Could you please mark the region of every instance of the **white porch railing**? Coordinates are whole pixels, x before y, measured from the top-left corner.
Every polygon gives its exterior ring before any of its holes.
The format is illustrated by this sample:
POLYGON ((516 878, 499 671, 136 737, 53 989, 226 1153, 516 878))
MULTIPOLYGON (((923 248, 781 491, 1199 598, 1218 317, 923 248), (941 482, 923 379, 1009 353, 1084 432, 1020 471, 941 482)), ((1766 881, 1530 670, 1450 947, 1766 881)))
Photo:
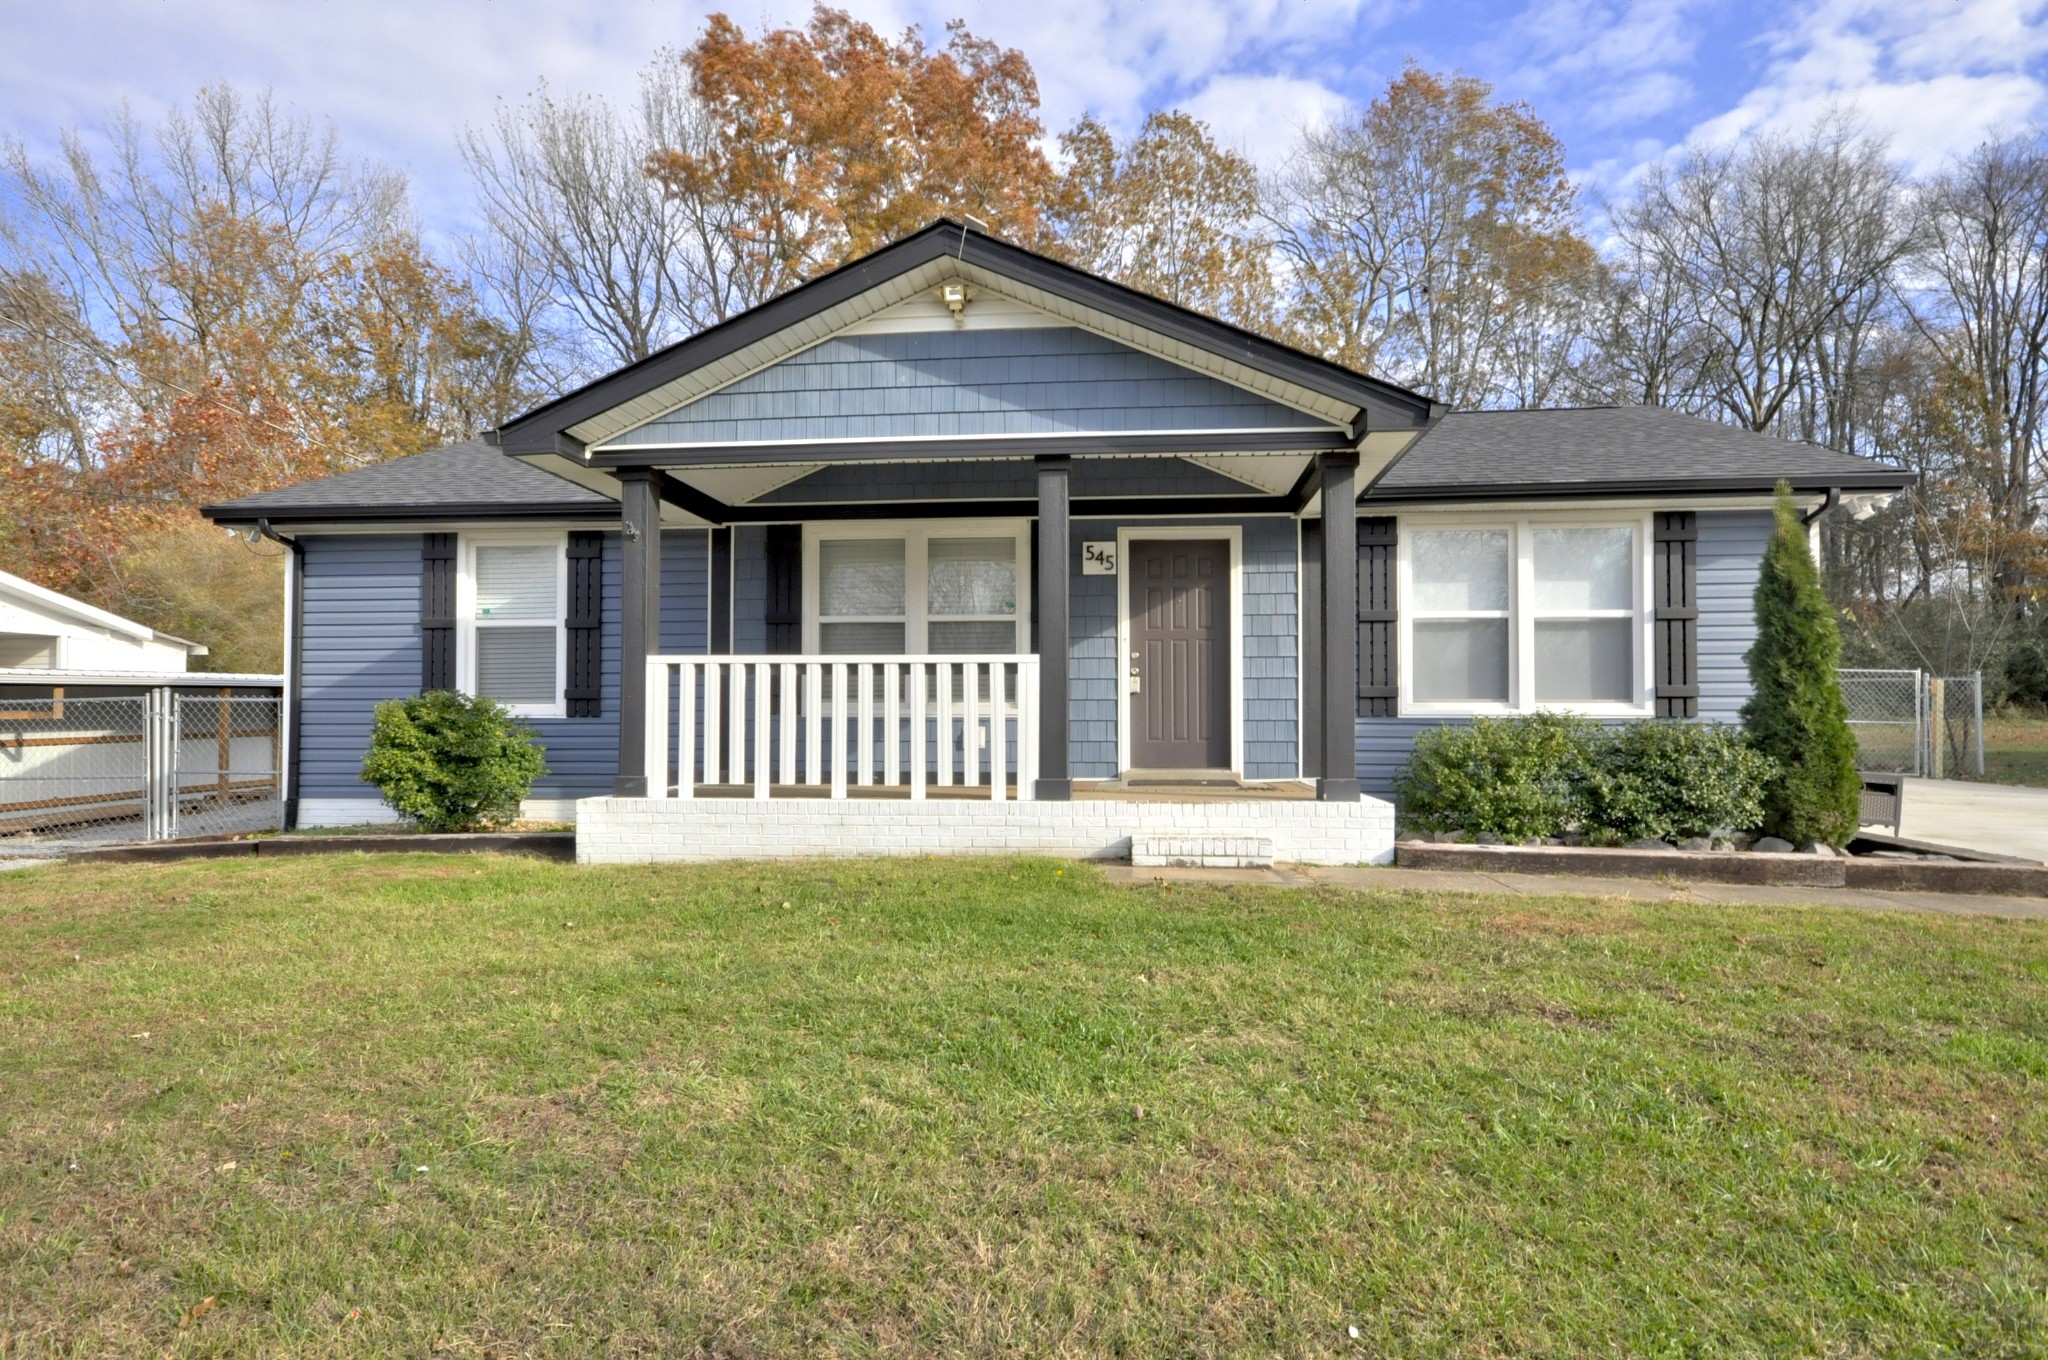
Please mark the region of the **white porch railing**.
POLYGON ((922 800, 931 786, 984 789, 990 799, 1030 798, 1037 775, 1039 660, 1033 655, 900 656, 658 656, 649 658, 645 763, 651 796, 690 798, 706 788, 751 787, 752 798, 767 799, 776 787, 829 787, 829 797, 844 800, 855 787, 893 789, 922 800))

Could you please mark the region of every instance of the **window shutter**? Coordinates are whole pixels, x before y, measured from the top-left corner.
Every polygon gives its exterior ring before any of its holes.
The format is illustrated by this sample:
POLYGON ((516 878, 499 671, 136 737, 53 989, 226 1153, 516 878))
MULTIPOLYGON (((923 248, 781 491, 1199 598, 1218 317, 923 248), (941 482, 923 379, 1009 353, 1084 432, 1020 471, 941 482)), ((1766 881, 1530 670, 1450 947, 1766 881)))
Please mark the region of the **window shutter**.
POLYGON ((766 600, 766 650, 770 653, 792 654, 802 651, 802 526, 794 524, 767 525, 765 535, 766 600))
POLYGON ((572 718, 593 718, 601 716, 603 579, 602 534, 592 531, 577 531, 567 535, 568 596, 565 616, 568 659, 565 699, 567 715, 572 718))
POLYGON ((1655 516, 1653 589, 1654 593, 1654 664, 1656 683, 1656 716, 1663 718, 1694 718, 1698 717, 1697 600, 1697 526, 1694 512, 1660 512, 1655 516))
POLYGON ((421 606, 422 663, 421 692, 455 689, 456 534, 438 533, 423 535, 421 606))
POLYGON ((1398 620, 1396 593, 1396 570, 1397 522, 1392 516, 1360 517, 1357 522, 1358 560, 1358 715, 1362 717, 1393 717, 1397 711, 1396 645, 1398 620))

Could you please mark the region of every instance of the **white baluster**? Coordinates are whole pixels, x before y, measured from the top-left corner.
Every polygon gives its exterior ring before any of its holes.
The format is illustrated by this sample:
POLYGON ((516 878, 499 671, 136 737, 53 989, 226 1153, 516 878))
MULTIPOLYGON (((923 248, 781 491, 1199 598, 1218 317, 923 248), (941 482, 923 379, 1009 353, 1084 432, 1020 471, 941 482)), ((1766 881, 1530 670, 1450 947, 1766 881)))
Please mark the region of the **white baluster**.
POLYGON ((849 754, 847 750, 847 664, 835 661, 832 665, 831 771, 831 799, 844 800, 847 796, 847 763, 849 754))
POLYGON ((719 660, 711 659, 704 663, 704 692, 703 783, 707 786, 717 786, 723 782, 720 754, 723 711, 721 680, 723 666, 719 660))
POLYGON ((668 798, 668 760, 670 667, 667 663, 650 660, 646 666, 646 719, 643 737, 643 767, 647 780, 649 797, 659 799, 668 798))
POLYGON ((694 798, 696 759, 696 730, 698 663, 684 660, 679 666, 680 679, 678 717, 678 798, 694 798))
POLYGON ((952 693, 954 664, 942 660, 935 667, 937 675, 937 732, 938 744, 937 783, 943 787, 952 785, 953 757, 953 710, 952 693))
POLYGON ((804 664, 805 757, 806 767, 805 782, 815 786, 823 783, 825 778, 821 732, 822 706, 821 665, 815 661, 804 664))
POLYGON ((926 797, 926 760, 928 749, 925 733, 927 681, 931 668, 928 663, 915 662, 908 665, 910 725, 910 798, 921 801, 926 797))
POLYGON ((898 785, 900 768, 900 687, 903 668, 898 662, 886 662, 883 667, 885 689, 883 698, 884 748, 884 784, 893 787, 898 785))
POLYGON ((784 661, 779 668, 779 782, 785 786, 797 783, 796 764, 797 736, 797 665, 784 661))
POLYGON ((771 706, 770 663, 756 662, 753 666, 753 688, 754 780, 756 801, 769 799, 771 786, 771 744, 773 729, 771 706))
POLYGON ((1006 708, 1005 696, 1006 666, 1000 660, 989 663, 990 687, 990 768, 992 801, 1004 801, 1007 795, 1006 708))

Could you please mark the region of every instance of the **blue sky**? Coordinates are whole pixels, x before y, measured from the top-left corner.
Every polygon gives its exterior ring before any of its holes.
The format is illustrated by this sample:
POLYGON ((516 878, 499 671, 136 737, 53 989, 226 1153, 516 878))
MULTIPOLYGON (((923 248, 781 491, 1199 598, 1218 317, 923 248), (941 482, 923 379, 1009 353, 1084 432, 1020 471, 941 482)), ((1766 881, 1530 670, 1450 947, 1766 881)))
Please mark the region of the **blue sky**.
MULTIPOLYGON (((1055 131, 1088 110, 1127 130, 1150 109, 1179 104, 1207 118, 1223 137, 1271 165, 1299 124, 1368 102, 1407 59, 1486 78, 1502 95, 1529 101, 1566 142, 1573 170, 1594 199, 1687 138, 1726 142, 1765 129, 1802 126, 1829 106, 1852 106, 1910 167, 1923 170, 1996 130, 2048 119, 2048 0, 1809 0, 1719 4, 1688 0, 950 0, 852 0, 847 7, 888 31, 919 22, 932 37, 955 15, 980 34, 1024 49, 1040 76, 1047 125, 1055 131)), ((333 121, 346 149, 407 170, 424 224, 437 237, 472 225, 471 190, 454 148, 459 128, 488 121, 499 98, 520 99, 544 78, 553 89, 630 95, 634 74, 661 46, 686 44, 716 7, 750 27, 801 20, 809 8, 792 0, 715 5, 618 0, 598 6, 547 0, 68 0, 0 0, 0 132, 44 150, 66 125, 91 127, 123 100, 148 120, 216 78, 276 90, 291 106, 333 121)))

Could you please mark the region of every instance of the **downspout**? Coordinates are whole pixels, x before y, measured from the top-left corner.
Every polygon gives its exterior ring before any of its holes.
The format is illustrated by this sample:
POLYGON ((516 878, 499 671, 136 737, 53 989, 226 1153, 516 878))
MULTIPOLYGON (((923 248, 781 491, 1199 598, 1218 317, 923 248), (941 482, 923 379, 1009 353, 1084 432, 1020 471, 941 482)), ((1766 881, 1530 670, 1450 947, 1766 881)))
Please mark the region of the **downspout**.
POLYGON ((286 592, 286 631, 285 742, 283 820, 285 830, 297 829, 299 811, 304 593, 303 548, 296 540, 283 537, 273 530, 267 518, 259 518, 256 525, 258 534, 282 545, 288 552, 288 576, 286 592))
POLYGON ((1810 526, 1823 516, 1839 506, 1841 499, 1841 488, 1833 487, 1828 490, 1825 500, 1819 507, 1801 517, 1800 523, 1804 526, 1810 526))

